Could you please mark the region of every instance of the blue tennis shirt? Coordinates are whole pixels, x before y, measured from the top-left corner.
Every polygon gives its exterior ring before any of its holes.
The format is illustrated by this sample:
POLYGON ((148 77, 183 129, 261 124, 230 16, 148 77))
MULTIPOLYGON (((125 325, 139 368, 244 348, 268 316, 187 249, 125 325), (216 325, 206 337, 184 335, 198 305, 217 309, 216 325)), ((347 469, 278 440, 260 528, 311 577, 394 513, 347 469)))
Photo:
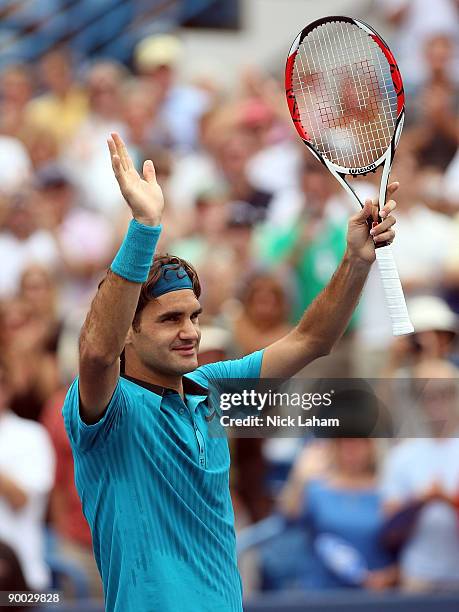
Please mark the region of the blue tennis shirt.
POLYGON ((263 351, 258 351, 241 359, 206 365, 183 377, 185 401, 174 391, 126 377, 120 378, 104 417, 94 425, 86 425, 79 416, 78 378, 71 385, 63 407, 63 415, 74 458, 76 486, 81 499, 84 514, 91 528, 95 558, 103 581, 107 612, 242 612, 242 591, 235 550, 234 518, 229 489, 229 451, 226 437, 210 437, 208 429, 211 416, 207 401, 209 381, 220 378, 259 378, 263 351))

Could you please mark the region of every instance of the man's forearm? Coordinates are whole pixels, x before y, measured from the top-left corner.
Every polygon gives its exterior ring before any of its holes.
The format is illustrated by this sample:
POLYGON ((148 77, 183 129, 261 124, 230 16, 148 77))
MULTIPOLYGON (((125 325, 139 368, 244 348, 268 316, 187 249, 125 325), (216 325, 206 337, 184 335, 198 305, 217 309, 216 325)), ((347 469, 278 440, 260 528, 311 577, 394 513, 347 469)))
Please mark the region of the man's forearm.
MULTIPOLYGON (((390 214, 396 207, 395 201, 389 200, 379 214, 383 220, 368 232, 368 222, 370 218, 376 220, 378 203, 367 200, 361 211, 350 219, 347 236, 347 249, 342 261, 330 282, 307 309, 298 325, 287 335, 266 348, 263 357, 261 376, 268 378, 288 377, 293 376, 315 359, 328 354, 343 334, 357 304, 372 264, 375 260, 375 243, 393 242, 395 233, 392 228, 395 222, 394 217, 390 214)), ((399 183, 393 183, 388 186, 388 194, 394 193, 399 183)))
POLYGON ((344 332, 357 304, 368 275, 370 268, 370 264, 356 257, 352 257, 347 251, 338 268, 329 283, 307 309, 297 327, 297 331, 304 335, 318 347, 318 353, 323 355, 328 354, 344 332))
POLYGON ((124 347, 126 336, 133 320, 141 289, 141 284, 129 281, 121 277, 109 270, 106 278, 99 289, 92 303, 81 332, 80 341, 80 355, 94 358, 108 364, 114 362, 120 355, 124 347))
POLYGON ((89 359, 103 365, 112 365, 119 356, 124 346, 127 334, 133 320, 143 281, 147 280, 161 228, 154 226, 146 226, 132 220, 124 240, 113 262, 105 280, 102 284, 92 304, 80 337, 80 357, 89 359))
POLYGON ((154 165, 151 160, 144 161, 142 177, 138 173, 124 143, 118 134, 112 133, 108 143, 113 170, 123 196, 132 213, 132 218, 125 237, 105 279, 92 303, 80 336, 79 380, 78 384, 80 416, 86 424, 94 424, 101 418, 111 399, 119 379, 120 369, 119 357, 123 349, 134 318, 142 286, 148 279, 161 229, 160 225, 164 203, 162 191, 156 180, 154 165))

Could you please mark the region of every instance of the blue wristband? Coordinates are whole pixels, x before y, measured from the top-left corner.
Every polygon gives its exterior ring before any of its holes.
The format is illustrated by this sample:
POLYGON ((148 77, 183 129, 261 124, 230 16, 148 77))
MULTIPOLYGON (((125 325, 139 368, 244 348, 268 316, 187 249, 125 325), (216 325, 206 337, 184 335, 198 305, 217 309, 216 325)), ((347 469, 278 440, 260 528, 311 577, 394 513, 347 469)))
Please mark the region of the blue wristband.
POLYGON ((125 237, 121 246, 116 256, 111 265, 111 271, 131 282, 144 283, 148 278, 154 254, 161 231, 162 226, 149 226, 138 223, 135 219, 132 219, 125 237))

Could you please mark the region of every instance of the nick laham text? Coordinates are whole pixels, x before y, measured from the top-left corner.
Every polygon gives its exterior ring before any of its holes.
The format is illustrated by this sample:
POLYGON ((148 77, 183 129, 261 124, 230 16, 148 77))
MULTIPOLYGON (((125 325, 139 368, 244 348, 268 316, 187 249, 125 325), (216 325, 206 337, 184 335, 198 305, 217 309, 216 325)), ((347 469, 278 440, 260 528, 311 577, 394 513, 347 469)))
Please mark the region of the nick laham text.
POLYGON ((220 422, 223 427, 277 427, 340 427, 340 420, 336 418, 319 418, 315 416, 307 416, 301 414, 293 416, 268 415, 264 416, 260 415, 254 415, 243 417, 232 417, 228 415, 221 415, 220 422))

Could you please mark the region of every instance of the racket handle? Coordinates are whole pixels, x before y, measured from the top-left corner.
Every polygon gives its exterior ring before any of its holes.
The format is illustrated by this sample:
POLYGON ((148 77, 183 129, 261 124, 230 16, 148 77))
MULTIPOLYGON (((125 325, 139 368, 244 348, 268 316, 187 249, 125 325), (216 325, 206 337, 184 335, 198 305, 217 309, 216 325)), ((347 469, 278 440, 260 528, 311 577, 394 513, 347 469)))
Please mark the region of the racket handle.
POLYGON ((385 246, 376 250, 376 258, 381 276, 387 304, 392 325, 393 335, 396 336, 413 333, 414 329, 409 317, 404 295, 391 247, 385 246))

